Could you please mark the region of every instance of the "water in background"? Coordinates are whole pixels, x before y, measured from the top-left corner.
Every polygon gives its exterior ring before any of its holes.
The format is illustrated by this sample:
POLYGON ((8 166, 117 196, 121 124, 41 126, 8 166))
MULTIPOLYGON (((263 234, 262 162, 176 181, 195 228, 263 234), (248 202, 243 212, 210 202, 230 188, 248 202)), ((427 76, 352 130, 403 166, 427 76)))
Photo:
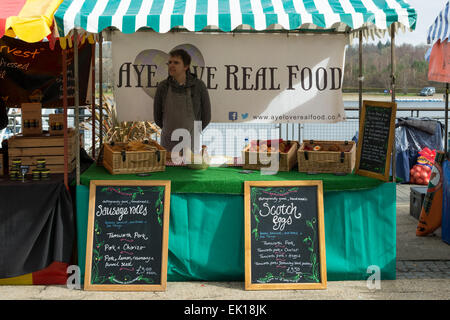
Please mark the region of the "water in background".
MULTIPOLYGON (((291 140, 300 141, 313 139, 314 140, 351 140, 357 133, 359 128, 358 111, 346 111, 347 120, 342 122, 335 123, 313 124, 256 124, 234 123, 211 123, 203 133, 202 140, 202 144, 206 144, 211 155, 218 155, 240 156, 242 150, 245 146, 247 140, 256 140, 275 139, 282 138, 286 140, 291 140)), ((400 101, 396 103, 399 109, 404 108, 445 108, 445 101, 400 101)), ((444 123, 444 111, 413 111, 397 111, 397 117, 426 117, 436 119, 444 123)), ((344 107, 358 107, 358 101, 344 101, 344 107)))

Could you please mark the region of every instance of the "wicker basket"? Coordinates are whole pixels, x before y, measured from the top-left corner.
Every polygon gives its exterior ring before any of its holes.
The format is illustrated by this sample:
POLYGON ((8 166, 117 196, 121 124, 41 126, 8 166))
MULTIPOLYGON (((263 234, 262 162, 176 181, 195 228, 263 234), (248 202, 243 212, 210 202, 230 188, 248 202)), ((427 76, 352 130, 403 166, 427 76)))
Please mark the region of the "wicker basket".
POLYGON ((298 151, 297 160, 298 158, 298 172, 331 173, 351 173, 355 167, 356 157, 356 145, 354 141, 317 141, 312 140, 308 141, 304 141, 298 151), (320 146, 320 151, 313 151, 314 146, 320 146), (337 151, 329 151, 333 149, 337 151))
POLYGON ((135 151, 128 151, 124 148, 128 145, 125 143, 116 143, 112 146, 109 144, 104 144, 103 166, 112 174, 121 174, 142 173, 162 171, 165 171, 166 155, 166 150, 155 141, 149 141, 149 143, 145 150, 135 151))
MULTIPOLYGON (((278 171, 290 171, 294 167, 297 162, 297 153, 299 142, 295 141, 284 141, 290 144, 290 149, 285 153, 281 152, 277 152, 279 159, 279 167, 278 171)), ((262 168, 269 168, 271 164, 262 164, 260 160, 261 152, 249 151, 250 145, 247 145, 242 152, 243 165, 243 169, 259 170, 262 168), (250 159, 255 159, 257 163, 250 163, 250 159)), ((271 159, 271 152, 267 153, 264 153, 264 159, 271 159)))

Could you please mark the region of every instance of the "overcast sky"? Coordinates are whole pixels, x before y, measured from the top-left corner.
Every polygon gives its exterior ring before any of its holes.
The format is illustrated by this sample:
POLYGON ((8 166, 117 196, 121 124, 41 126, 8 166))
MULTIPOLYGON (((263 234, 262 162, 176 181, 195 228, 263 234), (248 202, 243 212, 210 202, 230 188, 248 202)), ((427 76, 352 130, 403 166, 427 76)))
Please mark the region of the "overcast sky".
POLYGON ((404 43, 414 44, 412 45, 426 44, 426 41, 428 29, 433 23, 439 13, 444 7, 448 0, 407 0, 408 3, 416 9, 417 15, 417 21, 415 31, 402 33, 404 32, 399 31, 397 38, 396 43, 400 45, 404 43))

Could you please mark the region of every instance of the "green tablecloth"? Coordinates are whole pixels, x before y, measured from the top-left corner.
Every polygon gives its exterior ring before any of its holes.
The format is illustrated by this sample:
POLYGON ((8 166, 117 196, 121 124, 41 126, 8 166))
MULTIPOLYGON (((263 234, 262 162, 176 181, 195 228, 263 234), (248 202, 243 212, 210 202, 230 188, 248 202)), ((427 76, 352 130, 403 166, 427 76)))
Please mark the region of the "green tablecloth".
POLYGON ((344 176, 337 176, 333 174, 316 174, 312 175, 298 172, 299 171, 283 172, 279 172, 275 175, 261 175, 259 171, 248 174, 239 173, 244 170, 239 167, 220 168, 216 167, 212 167, 205 170, 193 170, 182 167, 167 167, 165 172, 155 172, 147 177, 141 177, 135 174, 123 175, 111 175, 104 167, 96 166, 95 164, 83 173, 80 180, 82 185, 89 185, 90 180, 171 180, 171 193, 206 193, 229 194, 244 194, 244 181, 253 181, 266 180, 270 181, 291 180, 322 180, 324 191, 351 190, 370 189, 383 184, 380 180, 352 174, 344 176))
POLYGON ((324 209, 327 273, 328 280, 366 280, 371 274, 367 273, 368 266, 379 266, 382 280, 396 279, 396 188, 394 183, 381 183, 377 180, 351 175, 340 177, 329 175, 301 175, 295 172, 279 174, 275 176, 245 175, 237 173, 243 169, 229 168, 208 169, 204 172, 192 171, 185 168, 167 168, 166 172, 154 174, 149 177, 144 178, 133 175, 110 175, 102 168, 93 166, 81 176, 82 185, 77 187, 77 227, 79 264, 84 276, 84 271, 89 193, 88 184, 91 179, 105 180, 110 179, 126 180, 133 179, 172 180, 172 186, 169 234, 168 281, 185 281, 196 280, 225 281, 244 281, 244 217, 243 180, 296 180, 304 177, 310 180, 324 176, 324 209), (349 189, 357 186, 356 190, 330 191, 344 185, 349 189))

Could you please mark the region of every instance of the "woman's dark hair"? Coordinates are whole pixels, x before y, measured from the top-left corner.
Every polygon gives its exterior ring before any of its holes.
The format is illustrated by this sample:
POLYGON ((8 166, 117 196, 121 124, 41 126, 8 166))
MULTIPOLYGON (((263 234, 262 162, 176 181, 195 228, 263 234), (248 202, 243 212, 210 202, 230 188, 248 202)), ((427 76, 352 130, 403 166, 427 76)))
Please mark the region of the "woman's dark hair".
POLYGON ((191 62, 191 56, 183 49, 174 49, 176 50, 172 50, 169 54, 173 57, 180 57, 182 60, 185 66, 190 66, 191 62))

